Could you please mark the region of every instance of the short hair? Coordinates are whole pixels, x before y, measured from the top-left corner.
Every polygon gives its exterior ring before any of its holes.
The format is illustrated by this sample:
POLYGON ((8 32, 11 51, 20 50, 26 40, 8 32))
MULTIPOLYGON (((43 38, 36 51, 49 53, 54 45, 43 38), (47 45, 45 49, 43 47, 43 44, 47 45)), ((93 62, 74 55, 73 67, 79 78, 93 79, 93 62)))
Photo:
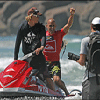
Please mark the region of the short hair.
POLYGON ((56 21, 52 18, 49 18, 46 23, 47 24, 49 20, 52 20, 54 22, 56 21))
POLYGON ((97 25, 91 24, 92 28, 96 31, 100 31, 100 24, 95 24, 97 25))

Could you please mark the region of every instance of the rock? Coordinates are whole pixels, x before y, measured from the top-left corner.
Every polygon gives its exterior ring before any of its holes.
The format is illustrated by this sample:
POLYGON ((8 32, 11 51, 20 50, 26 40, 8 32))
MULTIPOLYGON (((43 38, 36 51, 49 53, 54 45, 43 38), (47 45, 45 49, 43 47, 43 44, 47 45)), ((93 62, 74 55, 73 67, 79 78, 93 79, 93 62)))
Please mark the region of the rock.
POLYGON ((5 2, 3 6, 3 20, 6 24, 7 23, 7 19, 14 13, 15 13, 22 4, 21 0, 20 2, 18 1, 8 1, 10 2, 5 2))
POLYGON ((25 20, 25 16, 27 16, 27 11, 32 7, 37 7, 37 9, 44 15, 40 17, 39 21, 46 25, 46 21, 50 18, 54 18, 56 22, 57 26, 56 30, 60 30, 65 24, 67 24, 69 16, 70 16, 70 12, 69 11, 71 7, 74 7, 76 10, 74 17, 73 25, 72 26, 69 30, 69 34, 84 35, 88 35, 90 32, 90 25, 93 18, 97 16, 100 16, 100 11, 99 9, 100 1, 95 1, 95 0, 90 1, 86 0, 88 1, 0 1, 0 36, 5 35, 16 35, 17 33, 18 27, 21 23, 21 22, 25 20))

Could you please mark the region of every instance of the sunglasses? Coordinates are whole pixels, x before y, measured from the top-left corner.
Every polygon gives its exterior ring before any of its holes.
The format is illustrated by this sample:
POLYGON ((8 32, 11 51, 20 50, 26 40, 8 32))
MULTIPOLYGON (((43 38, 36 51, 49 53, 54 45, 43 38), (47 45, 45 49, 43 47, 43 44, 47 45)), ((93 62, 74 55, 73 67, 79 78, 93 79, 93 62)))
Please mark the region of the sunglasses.
POLYGON ((40 12, 38 10, 34 10, 34 13, 32 14, 38 15, 36 14, 40 12))
POLYGON ((34 15, 33 16, 38 17, 40 16, 36 14, 32 14, 34 15))
POLYGON ((49 25, 49 27, 55 27, 55 25, 49 25))
POLYGON ((34 10, 33 16, 38 17, 40 16, 36 14, 40 13, 39 12, 38 10, 34 10))

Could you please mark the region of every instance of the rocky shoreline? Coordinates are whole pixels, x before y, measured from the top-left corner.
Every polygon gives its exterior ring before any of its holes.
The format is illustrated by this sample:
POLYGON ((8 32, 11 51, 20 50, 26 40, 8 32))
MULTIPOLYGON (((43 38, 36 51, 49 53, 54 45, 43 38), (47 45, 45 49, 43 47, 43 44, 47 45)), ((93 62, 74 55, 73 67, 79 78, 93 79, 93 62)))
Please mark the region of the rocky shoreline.
POLYGON ((84 35, 88 35, 90 32, 90 25, 91 21, 94 17, 99 16, 100 18, 100 11, 99 9, 100 5, 100 1, 95 1, 95 0, 90 1, 86 0, 88 1, 0 1, 0 36, 3 36, 16 35, 17 33, 18 26, 22 23, 21 22, 25 20, 25 16, 27 15, 28 8, 29 9, 34 6, 35 7, 44 15, 40 17, 40 22, 42 22, 45 26, 46 24, 47 19, 48 19, 52 17, 55 19, 57 26, 57 30, 62 28, 67 22, 68 19, 70 15, 69 10, 72 6, 73 7, 76 9, 76 12, 74 16, 74 21, 72 26, 69 31, 69 34, 84 35))

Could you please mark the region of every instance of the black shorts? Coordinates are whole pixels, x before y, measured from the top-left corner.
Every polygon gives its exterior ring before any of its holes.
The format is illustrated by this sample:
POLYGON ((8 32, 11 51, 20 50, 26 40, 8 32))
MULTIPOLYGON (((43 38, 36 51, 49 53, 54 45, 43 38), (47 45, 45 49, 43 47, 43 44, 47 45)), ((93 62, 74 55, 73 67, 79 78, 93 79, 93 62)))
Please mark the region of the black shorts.
POLYGON ((49 74, 50 72, 51 77, 55 76, 59 76, 61 79, 61 71, 60 62, 59 61, 55 61, 51 62, 50 61, 46 61, 46 64, 48 68, 49 74))
POLYGON ((34 69, 38 69, 39 71, 39 73, 43 74, 44 77, 47 78, 45 77, 50 77, 50 75, 46 67, 46 60, 43 54, 38 54, 40 55, 35 55, 37 56, 33 57, 30 63, 30 66, 34 69))

